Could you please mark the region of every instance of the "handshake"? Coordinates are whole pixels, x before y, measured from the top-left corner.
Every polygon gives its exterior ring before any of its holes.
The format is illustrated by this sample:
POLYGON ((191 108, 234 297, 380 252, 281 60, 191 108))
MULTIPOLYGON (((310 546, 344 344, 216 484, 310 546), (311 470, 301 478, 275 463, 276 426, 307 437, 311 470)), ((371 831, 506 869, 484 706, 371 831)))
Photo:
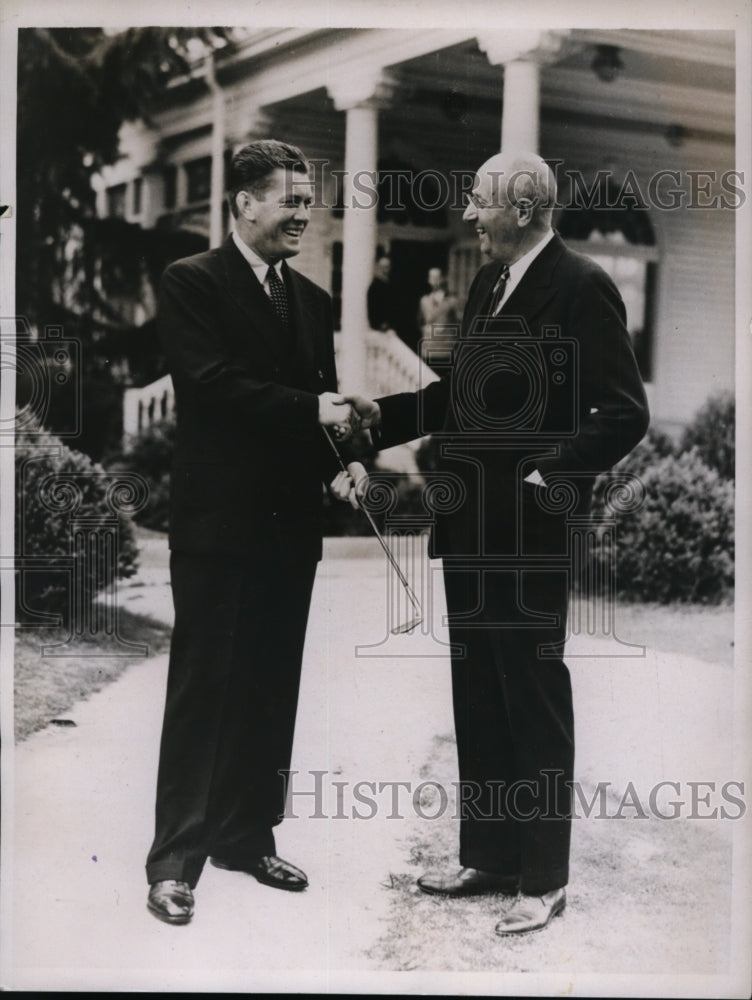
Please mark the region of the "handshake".
POLYGON ((319 424, 331 430, 337 442, 344 442, 359 430, 366 430, 380 422, 381 413, 378 404, 362 396, 325 392, 319 396, 319 424))
MULTIPOLYGON (((319 396, 319 422, 329 434, 330 427, 334 438, 340 443, 349 439, 357 430, 366 430, 380 423, 381 413, 378 404, 364 397, 356 395, 347 395, 325 392, 319 396)), ((367 483, 366 470, 360 462, 354 461, 340 471, 330 485, 330 491, 337 499, 349 502, 356 510, 360 505, 360 499, 367 483)))

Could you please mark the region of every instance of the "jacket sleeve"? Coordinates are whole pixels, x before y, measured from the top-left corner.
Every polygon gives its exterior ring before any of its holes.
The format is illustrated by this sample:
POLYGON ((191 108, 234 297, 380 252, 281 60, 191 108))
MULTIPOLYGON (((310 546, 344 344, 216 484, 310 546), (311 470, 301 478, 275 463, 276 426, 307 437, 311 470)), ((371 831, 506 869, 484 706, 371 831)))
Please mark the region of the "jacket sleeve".
MULTIPOLYGON (((381 426, 372 435, 377 449, 382 449, 440 431, 444 425, 450 400, 449 375, 413 393, 400 393, 377 399, 382 415, 381 426)), ((469 288, 463 319, 463 330, 474 319, 475 297, 477 290, 493 265, 480 269, 469 288)))
POLYGON ((594 265, 582 270, 572 297, 566 328, 579 344, 579 423, 573 436, 562 441, 558 456, 539 460, 538 467, 542 476, 555 472, 567 473, 582 472, 597 474, 610 468, 630 451, 646 433, 649 421, 648 404, 626 325, 625 307, 616 286, 603 270, 594 265))
POLYGON ((217 283, 206 269, 184 261, 178 261, 167 269, 160 284, 158 311, 158 329, 167 357, 169 369, 176 384, 192 395, 198 405, 232 410, 238 422, 251 424, 255 429, 282 437, 311 436, 318 423, 318 398, 316 394, 254 377, 247 367, 231 356, 222 334, 221 305, 217 283))
POLYGON ((381 423, 378 429, 372 429, 372 434, 376 448, 381 450, 439 431, 443 426, 449 398, 449 385, 446 377, 415 392, 399 393, 377 399, 381 412, 381 423))

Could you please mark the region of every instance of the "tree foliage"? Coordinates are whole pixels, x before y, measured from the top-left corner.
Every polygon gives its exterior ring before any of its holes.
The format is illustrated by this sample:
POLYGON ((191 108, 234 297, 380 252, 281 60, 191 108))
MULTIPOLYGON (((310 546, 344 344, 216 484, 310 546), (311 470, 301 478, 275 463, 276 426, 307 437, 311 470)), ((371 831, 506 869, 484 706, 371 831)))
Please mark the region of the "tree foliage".
MULTIPOLYGON (((18 48, 17 191, 17 244, 16 299, 18 311, 37 332, 48 326, 63 326, 66 335, 80 339, 83 349, 81 376, 92 386, 116 387, 119 377, 116 364, 139 340, 129 343, 122 335, 133 331, 132 320, 117 307, 122 299, 137 299, 170 256, 169 237, 117 219, 97 218, 93 178, 104 167, 119 159, 119 132, 124 122, 141 119, 148 122, 163 98, 168 80, 188 71, 199 47, 208 50, 231 42, 227 29, 175 29, 145 26, 114 33, 98 28, 27 28, 20 30, 18 48)), ((107 442, 89 443, 86 429, 99 417, 85 422, 80 447, 98 457, 107 442)), ((113 395, 105 387, 98 397, 113 395)))

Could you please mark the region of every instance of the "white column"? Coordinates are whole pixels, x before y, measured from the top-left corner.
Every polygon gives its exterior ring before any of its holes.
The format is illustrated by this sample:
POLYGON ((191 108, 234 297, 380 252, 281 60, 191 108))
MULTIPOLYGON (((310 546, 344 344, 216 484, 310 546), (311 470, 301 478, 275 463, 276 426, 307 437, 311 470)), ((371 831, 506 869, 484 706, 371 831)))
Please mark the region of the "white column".
MULTIPOLYGON (((377 168, 378 111, 374 106, 362 105, 347 109, 346 116, 343 238, 342 306, 341 329, 342 333, 340 382, 347 391, 361 391, 365 388, 366 368, 366 333, 369 328, 367 313, 367 291, 373 276, 373 266, 377 235, 377 207, 375 199, 355 190, 354 179, 365 170, 375 181, 377 168)), ((376 186, 369 181, 367 187, 376 186)))
POLYGON ((224 159, 225 137, 225 109, 224 92, 217 83, 214 68, 214 59, 212 55, 207 66, 207 81, 212 94, 213 109, 212 114, 213 119, 211 153, 212 158, 211 175, 209 233, 210 247, 216 247, 222 242, 224 235, 222 206, 224 197, 224 159))
POLYGON ((501 150, 523 150, 538 153, 539 142, 540 66, 532 60, 516 59, 504 64, 504 76, 503 103, 501 131, 501 150))
POLYGON ((343 192, 344 196, 341 341, 339 360, 340 387, 349 392, 365 391, 366 382, 366 336, 369 328, 367 314, 367 291, 372 278, 377 235, 377 202, 376 191, 378 152, 378 109, 388 83, 379 71, 339 82, 329 86, 336 108, 346 112, 346 124, 343 192), (361 177, 360 190, 355 189, 355 178, 361 177))
POLYGON ((540 66, 558 59, 571 45, 568 39, 569 32, 531 30, 523 30, 488 33, 477 40, 479 46, 486 54, 491 65, 504 65, 503 107, 501 129, 501 149, 515 149, 538 153, 539 141, 540 94, 540 66))
POLYGON ((151 171, 146 171, 141 174, 142 180, 142 190, 141 195, 142 199, 141 222, 142 227, 148 229, 153 228, 155 220, 154 187, 155 180, 154 175, 151 171))

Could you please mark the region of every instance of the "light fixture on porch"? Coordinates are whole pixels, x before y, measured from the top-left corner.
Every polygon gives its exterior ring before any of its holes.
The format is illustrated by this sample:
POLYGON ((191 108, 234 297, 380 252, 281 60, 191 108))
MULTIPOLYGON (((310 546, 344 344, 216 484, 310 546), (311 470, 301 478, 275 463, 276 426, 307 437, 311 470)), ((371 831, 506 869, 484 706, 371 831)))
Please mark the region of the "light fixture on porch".
POLYGON ((601 80, 608 83, 613 82, 624 68, 624 66, 620 58, 620 50, 617 46, 609 45, 597 45, 594 57, 591 64, 591 68, 597 77, 601 80))

